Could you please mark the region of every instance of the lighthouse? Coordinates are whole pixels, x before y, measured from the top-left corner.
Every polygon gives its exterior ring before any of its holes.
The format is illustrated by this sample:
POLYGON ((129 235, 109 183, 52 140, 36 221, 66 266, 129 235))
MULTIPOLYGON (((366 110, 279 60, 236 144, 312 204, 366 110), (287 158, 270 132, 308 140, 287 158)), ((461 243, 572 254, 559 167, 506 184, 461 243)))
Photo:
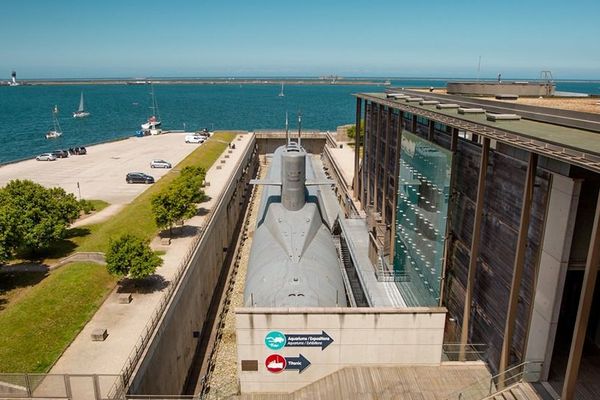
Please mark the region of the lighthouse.
POLYGON ((18 84, 16 80, 16 71, 13 70, 11 74, 11 80, 9 84, 11 86, 17 86, 18 84))

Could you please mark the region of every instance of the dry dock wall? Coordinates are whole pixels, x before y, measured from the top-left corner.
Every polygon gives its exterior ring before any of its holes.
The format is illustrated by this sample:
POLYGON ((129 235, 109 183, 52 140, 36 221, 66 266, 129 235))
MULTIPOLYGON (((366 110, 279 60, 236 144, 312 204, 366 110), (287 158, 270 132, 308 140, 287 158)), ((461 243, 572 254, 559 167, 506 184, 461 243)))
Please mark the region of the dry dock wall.
POLYGON ((131 394, 160 395, 181 393, 199 341, 204 334, 210 334, 202 331, 214 292, 225 263, 228 249, 235 237, 236 228, 243 217, 249 194, 249 181, 255 174, 257 166, 256 140, 252 138, 232 175, 212 216, 190 262, 187 267, 173 296, 168 305, 132 378, 129 391, 131 394))
POLYGON ((236 325, 238 368, 241 393, 291 393, 345 367, 362 366, 439 365, 441 361, 446 308, 429 308, 236 308, 236 325), (277 354, 284 358, 292 358, 292 365, 281 372, 270 372, 267 368, 267 358, 277 354), (293 335, 295 338, 287 338, 286 346, 279 349, 266 346, 267 335, 277 337, 277 331, 282 335, 293 335), (310 364, 300 373, 298 363, 293 364, 301 354, 310 364), (309 346, 302 346, 303 335, 316 340, 303 343, 309 346), (329 345, 322 349, 319 342, 329 345), (322 339, 330 336, 332 341, 322 339))

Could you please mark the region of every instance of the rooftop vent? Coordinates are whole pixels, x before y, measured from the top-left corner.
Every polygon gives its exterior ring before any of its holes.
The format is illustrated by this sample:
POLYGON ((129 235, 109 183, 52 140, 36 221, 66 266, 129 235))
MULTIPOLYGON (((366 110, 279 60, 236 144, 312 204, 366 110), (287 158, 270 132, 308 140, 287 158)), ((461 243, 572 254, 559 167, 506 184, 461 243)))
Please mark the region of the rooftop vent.
POLYGON ((458 104, 450 103, 443 103, 441 104, 437 104, 436 107, 438 109, 454 109, 459 108, 459 106, 458 104))
POLYGON ((406 95, 401 93, 387 93, 386 96, 388 98, 403 98, 410 97, 406 95))
POLYGON ((420 100, 420 105, 438 105, 440 102, 436 100, 422 100, 421 102, 420 100))
POLYGON ((459 107, 458 109, 458 113, 461 114, 481 114, 485 113, 485 110, 482 108, 469 108, 459 107))
POLYGON ((404 100, 407 102, 420 102, 424 100, 423 98, 419 97, 409 97, 404 100))
POLYGON ((519 96, 515 94, 499 94, 495 96, 496 99, 501 100, 518 100, 519 96))
POLYGON ((522 116, 515 114, 494 114, 488 113, 487 112, 486 117, 488 121, 494 121, 509 120, 507 121, 514 120, 520 120, 522 116))

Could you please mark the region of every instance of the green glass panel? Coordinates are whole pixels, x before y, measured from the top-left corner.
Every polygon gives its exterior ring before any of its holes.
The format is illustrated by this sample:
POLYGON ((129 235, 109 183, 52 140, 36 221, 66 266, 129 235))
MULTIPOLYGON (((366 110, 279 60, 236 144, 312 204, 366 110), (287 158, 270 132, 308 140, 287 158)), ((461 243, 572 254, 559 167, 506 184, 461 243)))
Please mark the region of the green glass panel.
POLYGON ((394 264, 395 280, 404 298, 410 306, 436 306, 439 300, 442 266, 448 207, 452 160, 452 152, 406 131, 402 132, 398 198, 396 209, 396 228, 394 264))

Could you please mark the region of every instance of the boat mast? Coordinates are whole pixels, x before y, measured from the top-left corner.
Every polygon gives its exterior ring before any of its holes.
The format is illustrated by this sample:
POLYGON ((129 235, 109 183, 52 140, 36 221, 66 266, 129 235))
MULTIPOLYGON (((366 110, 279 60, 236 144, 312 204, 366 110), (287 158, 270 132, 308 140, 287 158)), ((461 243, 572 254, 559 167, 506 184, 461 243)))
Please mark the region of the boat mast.
POLYGON ((154 87, 152 82, 151 84, 151 99, 152 99, 151 103, 151 107, 153 115, 154 116, 156 117, 156 120, 160 122, 160 118, 157 101, 156 100, 154 92, 154 87))
POLYGON ((59 125, 58 116, 59 111, 57 106, 56 104, 53 110, 53 115, 54 131, 57 132, 61 132, 60 123, 59 125))
POLYGON ((84 110, 84 99, 83 92, 81 92, 80 101, 78 112, 83 112, 84 110))

